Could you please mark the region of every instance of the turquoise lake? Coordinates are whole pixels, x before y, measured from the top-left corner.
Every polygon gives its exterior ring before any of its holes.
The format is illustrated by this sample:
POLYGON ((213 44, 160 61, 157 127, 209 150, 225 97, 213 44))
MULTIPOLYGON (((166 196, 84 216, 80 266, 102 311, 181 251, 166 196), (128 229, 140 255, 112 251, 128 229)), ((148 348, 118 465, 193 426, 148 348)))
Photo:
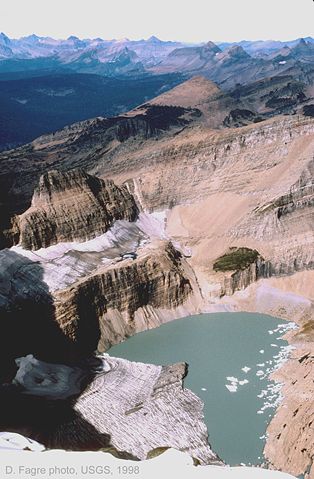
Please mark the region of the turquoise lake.
POLYGON ((189 372, 184 384, 198 395, 204 403, 204 416, 209 434, 209 442, 216 453, 229 465, 245 464, 259 464, 263 462, 263 452, 266 428, 278 405, 280 387, 268 379, 269 373, 287 357, 289 350, 287 342, 279 338, 291 327, 291 323, 282 324, 283 321, 266 315, 245 313, 215 313, 192 316, 167 323, 158 328, 140 333, 111 348, 108 354, 134 361, 161 365, 183 361, 189 364, 189 372))

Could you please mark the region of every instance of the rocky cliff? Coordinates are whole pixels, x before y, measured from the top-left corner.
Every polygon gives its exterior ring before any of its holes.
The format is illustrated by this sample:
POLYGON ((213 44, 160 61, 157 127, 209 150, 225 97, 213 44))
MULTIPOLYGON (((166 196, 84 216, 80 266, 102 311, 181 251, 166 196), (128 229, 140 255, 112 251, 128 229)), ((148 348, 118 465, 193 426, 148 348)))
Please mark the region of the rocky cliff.
POLYGON ((299 327, 295 325, 284 337, 291 344, 290 358, 281 367, 272 374, 272 379, 281 384, 281 392, 282 400, 267 429, 267 438, 264 453, 271 469, 282 470, 299 477, 304 475, 306 479, 312 479, 314 471, 313 467, 314 447, 312 430, 314 406, 313 402, 314 352, 314 296, 313 292, 314 278, 314 271, 305 270, 286 276, 273 276, 267 279, 260 279, 257 283, 253 283, 242 291, 236 291, 233 295, 221 297, 216 305, 224 306, 230 311, 255 311, 287 320, 293 320, 299 327))
MULTIPOLYGON (((225 118, 236 110, 250 110, 253 115, 240 124, 254 122, 258 117, 255 112, 264 117, 276 114, 276 110, 267 109, 260 101, 261 94, 273 90, 278 85, 270 83, 267 87, 256 84, 253 89, 235 91, 232 95, 221 91, 210 81, 197 77, 170 92, 124 115, 113 118, 97 118, 72 125, 52 134, 43 136, 30 144, 0 155, 1 170, 0 181, 0 247, 12 245, 12 216, 20 214, 29 208, 33 192, 40 176, 51 169, 66 170, 83 167, 88 173, 115 180, 119 183, 132 179, 140 180, 149 187, 144 194, 147 206, 152 208, 176 204, 187 199, 187 185, 180 189, 176 180, 179 161, 182 169, 181 179, 193 177, 190 187, 194 186, 193 194, 198 190, 197 197, 204 198, 208 193, 208 188, 204 187, 203 180, 214 174, 214 180, 210 186, 219 185, 224 189, 227 184, 236 189, 241 182, 241 175, 245 176, 247 171, 258 171, 260 161, 255 165, 255 158, 261 156, 263 167, 267 164, 269 169, 274 162, 272 147, 277 138, 277 158, 283 159, 282 151, 289 148, 298 135, 302 138, 311 128, 311 119, 304 121, 304 117, 276 118, 275 122, 253 124, 246 129, 226 131, 222 128, 225 118), (165 170, 165 182, 160 177, 161 165, 165 165, 169 159, 169 165, 165 170), (168 195, 155 193, 160 188, 164 188, 169 185, 168 195), (254 144, 259 152, 250 158, 249 151, 254 144), (244 168, 236 161, 240 155, 246 164, 244 168), (231 180, 222 167, 230 166, 231 180), (171 164, 174 168, 174 175, 167 174, 171 164), (17 166, 21 175, 15 174, 17 166), (179 95, 183 98, 180 106, 179 95), (270 162, 265 161, 270 156, 270 162), (150 176, 156 180, 151 181, 150 176)), ((284 87, 290 80, 287 76, 281 83, 284 87)), ((192 201, 196 200, 191 191, 189 196, 192 201)))
MULTIPOLYGON (((33 193, 39 181, 39 177, 54 168, 60 171, 67 171, 83 167, 86 171, 91 172, 91 167, 97 165, 107 154, 121 146, 123 150, 125 144, 141 143, 150 138, 154 141, 170 132, 172 134, 181 130, 199 113, 193 109, 187 109, 182 107, 153 105, 147 104, 127 115, 110 118, 97 118, 69 126, 59 131, 41 137, 30 144, 12 151, 3 153, 0 157, 1 168, 0 183, 1 188, 0 197, 0 248, 13 245, 16 232, 16 225, 11 223, 14 215, 20 215, 30 206, 33 193), (16 175, 17 163, 20 175, 16 175)), ((112 177, 109 173, 106 177, 112 177)))
POLYGON ((311 321, 311 335, 307 335, 307 341, 301 343, 297 344, 288 363, 281 368, 274 376, 277 381, 283 383, 283 401, 268 429, 269 439, 266 444, 265 455, 274 468, 288 471, 296 476, 304 474, 306 479, 313 479, 314 475, 314 439, 312 434, 314 418, 314 402, 313 398, 314 392, 313 382, 314 366, 313 319, 311 321))
POLYGON ((265 260, 256 250, 252 250, 248 248, 238 248, 234 247, 229 249, 226 253, 215 261, 213 267, 216 272, 220 274, 221 291, 220 296, 229 295, 233 295, 235 291, 244 289, 261 278, 268 278, 271 274, 271 264, 265 260))
MULTIPOLYGON (((199 311, 202 300, 194 273, 183 256, 169 241, 155 239, 144 245, 140 242, 149 240, 137 224, 121 221, 102 237, 83 244, 64 244, 61 249, 59 245, 34 252, 17 247, 0 252, 0 311, 2 320, 1 351, 3 378, 7 376, 14 367, 12 362, 15 357, 31 353, 44 360, 72 363, 85 356, 93 353, 98 347, 103 350, 137 332, 154 327, 172 319, 199 311), (134 248, 132 255, 128 254, 123 258, 130 246, 134 248)), ((149 218, 138 220, 149 225, 149 218)))
POLYGON ((311 246, 313 241, 314 221, 314 185, 313 181, 314 163, 313 159, 309 159, 296 182, 293 183, 286 193, 274 198, 267 202, 259 205, 245 219, 241 224, 236 227, 232 233, 236 237, 242 236, 259 242, 266 241, 271 248, 269 252, 272 264, 271 270, 273 275, 288 274, 305 269, 312 269, 314 264, 313 250, 311 246))
POLYGON ((96 348, 98 339, 98 348, 103 351, 110 346, 140 331, 160 325, 163 321, 163 317, 168 315, 168 321, 173 316, 172 311, 177 311, 176 315, 180 315, 178 308, 188 302, 193 295, 198 293, 193 274, 189 271, 181 254, 168 242, 158 242, 137 251, 139 256, 135 259, 129 259, 107 266, 100 267, 91 275, 81 279, 67 288, 54 293, 56 310, 56 319, 65 335, 77 344, 92 350, 96 348), (164 314, 160 314, 157 310, 164 310, 164 314))
POLYGON ((41 176, 37 187, 34 192, 31 207, 24 213, 17 218, 16 222, 19 233, 19 242, 25 249, 34 249, 45 248, 56 243, 70 241, 84 241, 106 232, 115 221, 125 219, 133 222, 139 213, 134 200, 125 187, 118 187, 110 180, 103 180, 87 174, 82 170, 74 170, 67 172, 62 172, 53 170, 41 176))

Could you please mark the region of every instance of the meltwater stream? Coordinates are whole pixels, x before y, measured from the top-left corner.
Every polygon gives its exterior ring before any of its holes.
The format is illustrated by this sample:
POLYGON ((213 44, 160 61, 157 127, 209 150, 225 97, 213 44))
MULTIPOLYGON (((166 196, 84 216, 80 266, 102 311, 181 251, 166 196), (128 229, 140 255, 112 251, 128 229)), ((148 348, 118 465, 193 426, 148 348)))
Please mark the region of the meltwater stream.
POLYGON ((282 324, 281 320, 266 315, 243 313, 217 313, 192 316, 167 323, 158 328, 140 333, 122 343, 111 348, 108 354, 135 361, 162 365, 182 361, 187 362, 190 368, 184 385, 194 391, 204 401, 204 414, 209 434, 209 441, 214 451, 229 465, 246 464, 259 464, 263 462, 263 452, 266 428, 280 400, 280 387, 268 379, 269 373, 278 366, 288 355, 291 348, 280 337, 289 329, 293 328, 293 323, 282 324))

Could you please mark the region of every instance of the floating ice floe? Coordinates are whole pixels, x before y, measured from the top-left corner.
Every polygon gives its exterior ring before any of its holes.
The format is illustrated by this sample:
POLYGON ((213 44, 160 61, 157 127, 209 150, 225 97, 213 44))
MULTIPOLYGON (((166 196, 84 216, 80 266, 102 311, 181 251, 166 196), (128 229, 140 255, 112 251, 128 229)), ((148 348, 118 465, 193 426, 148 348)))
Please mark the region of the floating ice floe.
POLYGON ((246 366, 241 369, 246 375, 251 369, 251 368, 247 366, 246 366))
POLYGON ((236 392, 238 388, 237 385, 233 384, 228 385, 227 383, 225 386, 229 391, 233 393, 234 392, 236 392))
POLYGON ((267 332, 271 335, 275 334, 274 333, 274 331, 270 330, 267 332))
POLYGON ((262 390, 260 394, 256 396, 259 398, 262 398, 266 396, 267 396, 268 391, 266 390, 262 390))
POLYGON ((265 351, 262 349, 259 351, 259 353, 264 354, 265 351))
POLYGON ((244 385, 249 383, 250 382, 246 379, 239 381, 239 385, 244 385))
POLYGON ((232 383, 237 383, 239 382, 238 378, 236 378, 232 376, 230 377, 226 377, 226 379, 232 383))
MULTIPOLYGON (((282 384, 278 383, 270 382, 267 386, 257 397, 264 400, 264 404, 257 413, 262 414, 268 409, 277 409, 282 401, 282 396, 281 392, 282 384)), ((278 354, 273 357, 273 360, 265 361, 271 366, 264 372, 261 370, 257 371, 256 375, 263 379, 278 369, 289 358, 290 354, 294 347, 289 345, 280 347, 278 354)), ((268 414, 270 418, 273 414, 268 414)))
MULTIPOLYGON (((280 332, 278 333, 283 334, 291 330, 295 330, 299 328, 298 327, 297 324, 293 322, 288 322, 290 323, 279 324, 277 328, 274 331, 274 333, 280 332)), ((281 337, 277 338, 280 339, 280 338, 281 337)))
POLYGON ((238 378, 231 376, 230 376, 225 378, 229 381, 230 381, 231 384, 229 385, 225 385, 227 389, 231 392, 236 392, 238 388, 238 386, 242 386, 249 383, 248 379, 240 380, 238 378))

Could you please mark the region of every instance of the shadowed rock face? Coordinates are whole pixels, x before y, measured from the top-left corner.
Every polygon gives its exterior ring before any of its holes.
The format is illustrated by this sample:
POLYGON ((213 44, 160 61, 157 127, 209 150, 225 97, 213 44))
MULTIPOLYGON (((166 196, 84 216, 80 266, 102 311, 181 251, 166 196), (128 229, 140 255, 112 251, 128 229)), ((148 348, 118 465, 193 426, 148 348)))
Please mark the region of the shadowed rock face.
MULTIPOLYGON (((193 393, 182 386, 186 372, 186 364, 179 364, 165 367, 133 363, 121 359, 109 358, 104 362, 93 355, 101 335, 101 343, 106 346, 114 339, 120 339, 136 332, 136 324, 132 326, 132 320, 137 310, 144 306, 155 308, 176 308, 191 294, 192 287, 184 269, 182 256, 168 243, 159 242, 153 250, 145 249, 140 258, 123 260, 79 281, 64 291, 51 293, 43 280, 43 265, 7 249, 0 253, 2 268, 0 272, 1 364, 0 402, 2 406, 0 414, 0 430, 20 433, 38 441, 49 448, 77 450, 96 450, 113 447, 118 455, 134 459, 145 459, 151 450, 160 447, 173 447, 186 451, 202 463, 222 464, 207 443, 207 430, 203 422, 202 403, 193 393), (116 310, 113 323, 105 313, 110 309, 116 310), (32 356, 33 352, 43 360, 53 363, 38 361, 32 356), (29 355, 14 361, 19 355, 29 355)), ((146 318, 148 328, 151 318, 146 318)))
POLYGON ((237 109, 230 111, 230 112, 226 117, 223 122, 224 126, 233 127, 239 127, 247 125, 251 123, 252 122, 256 123, 263 120, 262 118, 258 116, 253 112, 249 110, 243 109, 237 109))
MULTIPOLYGON (((55 309, 54 300, 43 277, 44 273, 41 265, 22 256, 13 251, 4 250, 0 252, 0 327, 1 331, 0 338, 0 383, 8 381, 16 369, 14 358, 32 353, 41 359, 66 363, 75 362, 84 355, 92 353, 93 349, 79 351, 77 345, 68 337, 64 333, 55 319, 55 309)), ((99 333, 99 328, 91 322, 96 344, 99 333)))
POLYGON ((56 171, 51 171, 41 176, 39 184, 34 193, 31 207, 19 217, 17 222, 20 233, 19 243, 26 249, 37 249, 61 242, 68 241, 83 241, 94 237, 107 231, 115 220, 124 219, 131 221, 136 219, 138 210, 134 200, 125 187, 117 187, 111 180, 103 180, 87 174, 82 170, 75 170, 64 173, 56 171))
POLYGON ((138 324, 134 319, 137 312, 142 308, 148 307, 156 309, 161 308, 170 311, 185 303, 193 292, 192 285, 193 281, 184 269, 184 260, 179 252, 169 242, 160 242, 154 247, 142 252, 136 260, 126 260, 112 266, 100 267, 98 271, 89 277, 83 278, 68 288, 55 292, 56 318, 65 335, 83 348, 96 349, 98 334, 94 334, 100 329, 100 334, 98 348, 103 351, 112 345, 141 330, 156 326, 156 315, 148 313, 142 323, 138 324), (90 328, 93 323, 95 328, 90 328))
MULTIPOLYGON (((157 326, 170 319, 197 309, 198 302, 196 298, 198 291, 194 276, 183 256, 168 241, 154 241, 152 244, 138 248, 135 259, 117 257, 104 263, 100 262, 96 269, 88 270, 80 277, 74 277, 56 290, 49 284, 49 275, 54 276, 54 268, 67 271, 68 257, 64 255, 64 264, 55 265, 51 259, 52 269, 47 268, 48 259, 41 259, 40 253, 29 253, 29 258, 12 250, 4 250, 0 252, 0 319, 1 334, 0 338, 1 378, 5 381, 14 371, 14 358, 28 354, 35 354, 39 359, 66 364, 74 364, 83 357, 91 355, 98 347, 103 350, 137 332, 157 326)), ((72 268, 84 271, 84 258, 72 264, 72 268)), ((86 253, 88 262, 90 253, 86 253)))

